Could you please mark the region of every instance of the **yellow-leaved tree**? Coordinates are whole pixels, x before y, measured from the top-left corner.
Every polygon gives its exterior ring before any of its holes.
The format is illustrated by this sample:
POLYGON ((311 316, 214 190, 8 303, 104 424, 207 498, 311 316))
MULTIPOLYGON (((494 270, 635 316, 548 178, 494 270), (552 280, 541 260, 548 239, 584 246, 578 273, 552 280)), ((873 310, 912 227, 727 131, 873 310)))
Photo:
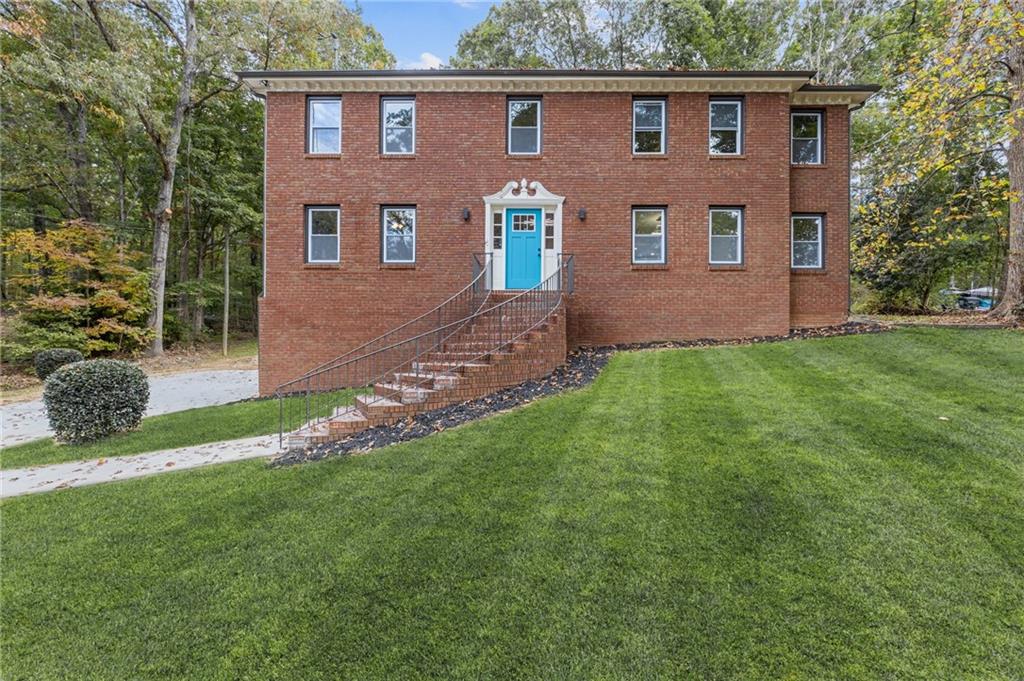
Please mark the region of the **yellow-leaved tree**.
MULTIPOLYGON (((946 205, 929 212, 929 219, 913 226, 921 248, 959 238, 966 212, 1005 216, 1007 229, 998 231, 1006 240, 1006 254, 1001 299, 992 314, 1009 318, 1024 318, 1024 205, 1021 200, 1024 189, 1024 0, 944 0, 933 20, 923 24, 921 39, 903 66, 896 103, 892 108, 891 153, 882 162, 880 186, 876 188, 878 199, 861 209, 867 220, 894 224, 910 196, 900 188, 910 188, 943 173, 955 173, 960 167, 984 157, 1005 164, 1008 181, 986 180, 973 187, 967 204, 962 193, 948 195, 946 205), (996 211, 1001 204, 1009 209, 996 211)), ((861 258, 885 250, 886 232, 878 229, 875 239, 859 244, 861 258)))

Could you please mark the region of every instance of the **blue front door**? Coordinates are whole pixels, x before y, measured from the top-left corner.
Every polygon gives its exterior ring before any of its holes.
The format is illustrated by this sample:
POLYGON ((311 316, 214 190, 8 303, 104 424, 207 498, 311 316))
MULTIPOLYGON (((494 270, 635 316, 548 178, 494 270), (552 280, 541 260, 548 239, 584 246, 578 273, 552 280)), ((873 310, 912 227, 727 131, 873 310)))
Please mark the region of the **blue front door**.
POLYGON ((506 289, 529 289, 540 283, 541 271, 541 235, 542 213, 540 209, 511 209, 506 210, 506 289))

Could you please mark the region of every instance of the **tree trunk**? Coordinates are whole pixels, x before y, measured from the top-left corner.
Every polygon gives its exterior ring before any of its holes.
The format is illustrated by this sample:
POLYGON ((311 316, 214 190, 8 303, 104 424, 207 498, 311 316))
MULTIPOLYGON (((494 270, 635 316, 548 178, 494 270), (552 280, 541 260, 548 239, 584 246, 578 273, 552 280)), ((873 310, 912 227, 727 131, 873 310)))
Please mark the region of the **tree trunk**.
POLYGON ((230 233, 226 228, 225 232, 224 249, 224 280, 223 287, 224 291, 223 308, 222 339, 222 353, 224 357, 228 357, 228 343, 230 300, 230 233))
POLYGON ((64 124, 68 142, 66 152, 68 158, 72 165, 71 182, 71 191, 75 204, 73 208, 79 217, 91 221, 95 221, 95 211, 90 197, 91 167, 88 159, 87 142, 88 131, 85 107, 82 102, 75 102, 72 107, 62 102, 58 106, 58 111, 64 124))
POLYGON ((177 100, 171 122, 168 138, 160 151, 162 170, 155 213, 154 237, 151 262, 153 272, 151 286, 154 307, 147 321, 154 334, 149 350, 151 356, 163 354, 164 295, 166 286, 167 262, 171 220, 174 183, 178 152, 184 120, 191 102, 192 89, 196 75, 196 58, 197 36, 194 0, 187 0, 184 4, 185 34, 182 50, 183 67, 177 100))
MULTIPOLYGON (((205 308, 203 304, 203 295, 201 291, 192 302, 191 308, 192 318, 192 334, 193 340, 198 339, 204 331, 205 308)), ((200 235, 197 240, 196 267, 196 280, 199 286, 202 286, 205 274, 205 266, 206 250, 205 235, 200 235)))
POLYGON ((1000 304, 992 311, 995 316, 1006 318, 1024 319, 1024 46, 1018 45, 1012 51, 1008 60, 1012 69, 1010 76, 1012 101, 1009 114, 1014 122, 1007 154, 1010 191, 1017 199, 1009 202, 1009 227, 1008 250, 1003 290, 1000 304))

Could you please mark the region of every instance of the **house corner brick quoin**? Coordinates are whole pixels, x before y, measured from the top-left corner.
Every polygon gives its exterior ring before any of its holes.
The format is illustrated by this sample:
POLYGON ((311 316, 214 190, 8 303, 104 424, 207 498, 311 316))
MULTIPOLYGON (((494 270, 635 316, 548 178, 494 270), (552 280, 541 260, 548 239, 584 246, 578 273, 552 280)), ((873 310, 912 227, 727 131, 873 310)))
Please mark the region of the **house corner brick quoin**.
POLYGON ((261 395, 435 307, 471 282, 474 258, 491 258, 494 289, 527 289, 571 253, 574 290, 565 296, 567 346, 784 334, 794 327, 831 325, 847 319, 849 288, 849 120, 877 87, 812 85, 810 72, 423 71, 247 72, 239 75, 266 104, 264 288, 259 307, 261 395))

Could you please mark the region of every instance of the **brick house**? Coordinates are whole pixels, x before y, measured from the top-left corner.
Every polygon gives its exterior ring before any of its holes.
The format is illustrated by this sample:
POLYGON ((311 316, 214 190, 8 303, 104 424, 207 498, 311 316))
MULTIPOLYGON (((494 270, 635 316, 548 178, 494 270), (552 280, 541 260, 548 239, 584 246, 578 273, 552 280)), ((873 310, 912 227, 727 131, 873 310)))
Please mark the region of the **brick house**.
POLYGON ((565 296, 561 320, 564 346, 786 333, 791 327, 840 323, 848 310, 849 112, 862 104, 878 87, 811 85, 812 72, 492 71, 429 71, 246 72, 239 75, 266 103, 264 283, 260 309, 260 390, 263 394, 433 308, 467 285, 482 257, 488 260, 488 289, 511 292, 530 290, 572 260, 572 293, 565 296))

